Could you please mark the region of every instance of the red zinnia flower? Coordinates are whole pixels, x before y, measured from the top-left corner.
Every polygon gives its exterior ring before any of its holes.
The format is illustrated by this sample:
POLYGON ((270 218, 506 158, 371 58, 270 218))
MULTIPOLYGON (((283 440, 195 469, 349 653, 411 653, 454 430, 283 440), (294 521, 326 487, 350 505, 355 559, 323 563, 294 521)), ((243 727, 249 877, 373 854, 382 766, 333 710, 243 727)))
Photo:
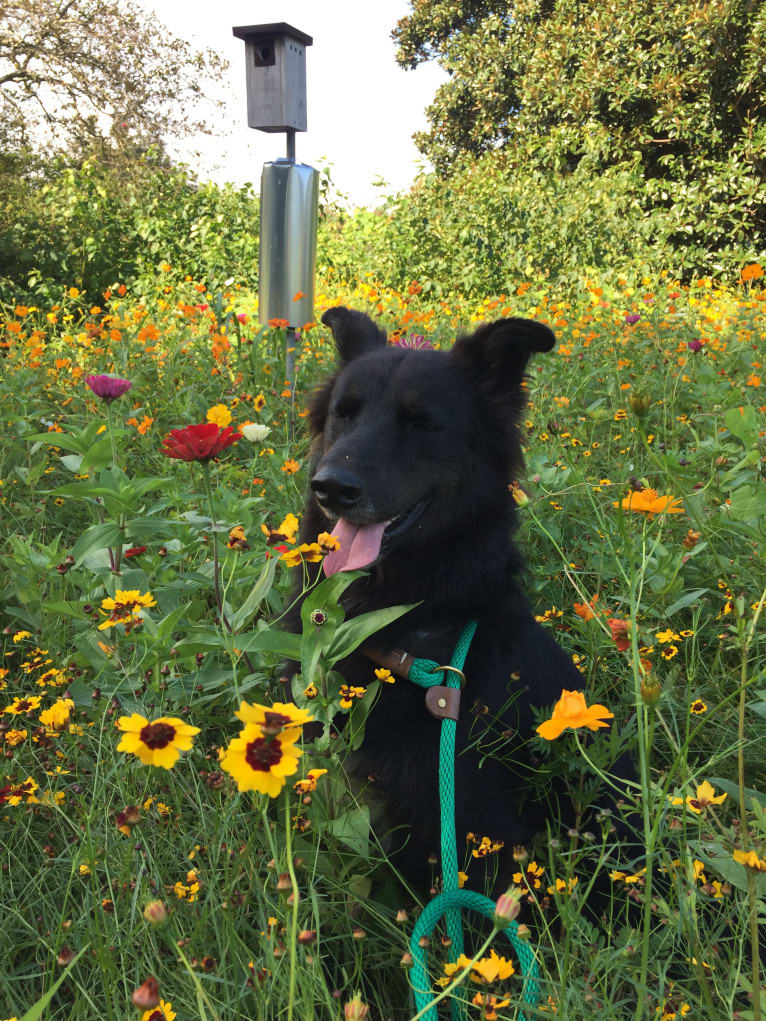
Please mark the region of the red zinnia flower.
POLYGON ((172 458, 177 458, 188 462, 197 461, 206 462, 217 456, 220 452, 237 441, 239 433, 230 426, 222 429, 214 422, 207 422, 173 430, 163 439, 162 452, 172 458))

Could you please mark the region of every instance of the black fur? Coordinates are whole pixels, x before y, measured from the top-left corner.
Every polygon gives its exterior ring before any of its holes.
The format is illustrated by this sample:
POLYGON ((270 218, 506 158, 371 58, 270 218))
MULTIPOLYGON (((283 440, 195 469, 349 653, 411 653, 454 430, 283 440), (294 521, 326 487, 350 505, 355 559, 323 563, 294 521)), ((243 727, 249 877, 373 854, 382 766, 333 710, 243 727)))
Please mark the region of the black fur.
MULTIPOLYGON (((583 679, 557 643, 535 620, 517 580, 522 561, 512 541, 517 509, 508 486, 522 471, 522 454, 517 425, 526 401, 522 383, 530 355, 552 349, 555 339, 548 327, 526 319, 506 319, 484 325, 446 351, 405 349, 387 344, 385 336, 365 314, 334 307, 322 319, 333 331, 341 366, 311 400, 312 486, 301 527, 306 541, 332 528, 338 515, 358 524, 387 520, 425 504, 416 521, 345 595, 347 616, 405 602, 422 604, 375 638, 377 646, 400 647, 418 656, 448 663, 459 631, 470 618, 479 622, 465 667, 467 682, 457 729, 456 826, 461 860, 467 831, 502 841, 498 887, 505 885, 513 868, 512 847, 529 841, 552 818, 548 798, 531 795, 533 777, 540 774, 526 744, 534 734, 532 707, 550 707, 565 689, 582 689, 583 679)), ((398 867, 422 889, 430 883, 428 856, 439 851, 438 754, 440 723, 426 712, 422 690, 402 679, 382 688, 353 767, 362 779, 370 778, 391 827, 397 827, 398 867)), ((356 654, 337 666, 349 684, 368 685, 375 667, 363 654, 356 654)), ((484 877, 472 867, 470 884, 482 888, 484 877)))

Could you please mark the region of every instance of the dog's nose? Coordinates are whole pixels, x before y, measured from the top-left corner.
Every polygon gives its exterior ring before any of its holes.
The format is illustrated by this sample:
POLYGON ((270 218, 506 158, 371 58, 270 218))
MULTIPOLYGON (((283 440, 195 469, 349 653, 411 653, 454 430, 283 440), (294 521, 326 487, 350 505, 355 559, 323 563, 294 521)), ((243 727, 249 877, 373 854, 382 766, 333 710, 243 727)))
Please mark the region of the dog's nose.
POLYGON ((362 494, 363 488, 361 481, 353 472, 344 467, 336 468, 328 467, 317 470, 310 484, 313 492, 321 503, 334 510, 347 510, 353 507, 359 500, 362 494))

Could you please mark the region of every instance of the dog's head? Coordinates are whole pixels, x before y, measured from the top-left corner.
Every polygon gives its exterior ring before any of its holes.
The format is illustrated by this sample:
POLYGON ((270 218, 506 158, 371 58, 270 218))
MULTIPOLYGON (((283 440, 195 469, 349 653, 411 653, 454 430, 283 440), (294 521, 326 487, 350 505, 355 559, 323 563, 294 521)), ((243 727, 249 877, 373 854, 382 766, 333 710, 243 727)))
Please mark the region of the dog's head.
POLYGON ((486 515, 508 514, 508 487, 521 468, 522 458, 517 423, 526 401, 522 384, 530 355, 552 349, 556 339, 549 328, 532 320, 508 318, 480 326, 473 334, 460 337, 449 352, 388 345, 386 335, 364 314, 340 307, 328 310, 321 320, 332 329, 341 365, 336 373, 314 396, 310 405, 310 426, 315 439, 315 464, 310 484, 314 499, 335 528, 342 552, 326 565, 329 570, 366 566, 401 547, 413 547, 468 526, 476 527, 486 515))

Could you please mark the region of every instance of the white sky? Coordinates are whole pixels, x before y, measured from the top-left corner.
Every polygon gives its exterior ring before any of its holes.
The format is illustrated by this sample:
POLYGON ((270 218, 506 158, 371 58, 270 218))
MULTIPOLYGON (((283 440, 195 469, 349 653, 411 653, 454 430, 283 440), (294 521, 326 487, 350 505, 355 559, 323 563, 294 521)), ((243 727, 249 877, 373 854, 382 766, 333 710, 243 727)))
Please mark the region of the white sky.
POLYGON ((139 0, 175 34, 192 41, 200 48, 213 48, 230 61, 228 99, 219 137, 194 139, 170 151, 197 169, 199 177, 238 183, 252 181, 258 189, 262 164, 285 154, 285 137, 283 133, 270 134, 247 128, 246 115, 244 42, 232 36, 232 26, 285 22, 313 37, 313 45, 307 48, 307 87, 308 131, 296 135, 296 158, 319 168, 322 162, 331 164, 332 181, 339 193, 346 194, 351 205, 375 205, 384 193, 406 189, 424 163, 411 138, 414 131, 427 128, 425 109, 445 75, 435 64, 426 64, 413 71, 404 71, 395 63, 395 46, 389 34, 399 18, 410 12, 407 0, 385 0, 376 4, 359 0, 229 0, 139 0), (372 182, 382 177, 390 186, 382 192, 372 182))

